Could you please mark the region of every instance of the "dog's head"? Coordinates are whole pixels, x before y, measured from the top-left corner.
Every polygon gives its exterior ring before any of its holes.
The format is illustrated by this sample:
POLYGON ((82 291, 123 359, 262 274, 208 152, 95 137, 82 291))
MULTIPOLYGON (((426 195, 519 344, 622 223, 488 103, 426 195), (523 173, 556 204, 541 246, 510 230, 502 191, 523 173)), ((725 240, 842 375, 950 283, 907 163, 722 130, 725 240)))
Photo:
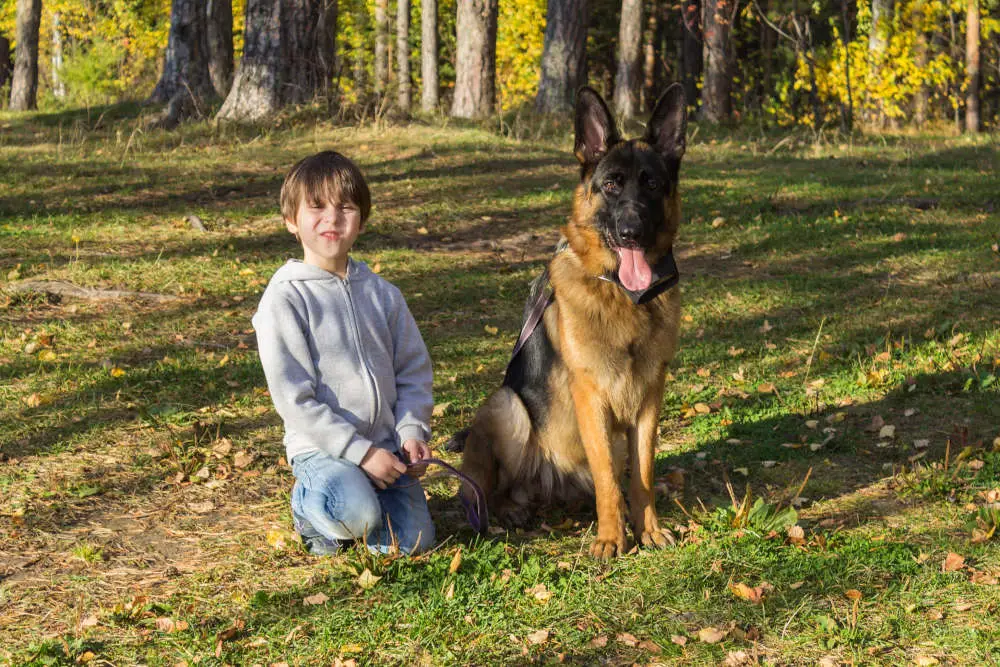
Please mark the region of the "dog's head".
POLYGON ((633 291, 646 290, 651 280, 651 266, 672 247, 680 217, 678 179, 680 162, 685 150, 686 106, 682 85, 673 84, 661 96, 652 113, 645 136, 640 139, 622 140, 606 103, 596 91, 585 87, 578 92, 575 116, 575 153, 581 164, 581 182, 576 191, 573 218, 566 232, 570 245, 591 273, 616 272, 622 285, 633 291))

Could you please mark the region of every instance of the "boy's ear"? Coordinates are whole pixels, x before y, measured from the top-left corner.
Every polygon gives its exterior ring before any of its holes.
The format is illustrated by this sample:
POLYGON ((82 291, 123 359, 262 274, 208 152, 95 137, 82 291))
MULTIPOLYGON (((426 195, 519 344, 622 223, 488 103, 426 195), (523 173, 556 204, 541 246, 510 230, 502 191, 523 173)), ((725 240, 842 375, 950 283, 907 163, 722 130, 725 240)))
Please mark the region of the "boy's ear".
POLYGON ((292 220, 286 219, 288 218, 283 218, 283 222, 284 222, 288 231, 292 234, 298 236, 298 227, 296 223, 292 220))

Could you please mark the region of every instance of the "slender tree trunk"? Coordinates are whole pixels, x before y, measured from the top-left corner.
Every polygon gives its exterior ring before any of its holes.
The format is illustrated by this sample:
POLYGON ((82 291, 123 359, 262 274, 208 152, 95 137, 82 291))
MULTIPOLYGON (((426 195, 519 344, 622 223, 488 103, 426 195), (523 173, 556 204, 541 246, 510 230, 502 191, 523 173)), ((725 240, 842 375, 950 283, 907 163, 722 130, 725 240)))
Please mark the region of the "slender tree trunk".
POLYGON ((208 65, 211 82, 217 96, 223 98, 228 94, 232 81, 234 66, 233 23, 232 0, 207 0, 207 26, 209 61, 208 65))
MULTIPOLYGON (((923 72, 925 71, 929 61, 928 43, 923 14, 924 6, 924 0, 916 0, 912 6, 913 26, 915 33, 915 58, 918 71, 923 72)), ((914 121, 917 127, 921 127, 926 123, 929 97, 929 87, 926 80, 922 80, 919 85, 914 97, 914 121)))
POLYGON ((853 103, 851 77, 851 57, 849 48, 851 41, 851 37, 850 22, 848 10, 848 0, 842 0, 843 35, 845 50, 845 79, 847 98, 846 106, 842 111, 842 128, 847 133, 853 132, 853 103))
POLYGON ((459 0, 457 15, 456 81, 451 115, 460 118, 474 118, 487 116, 494 112, 495 106, 496 47, 498 8, 498 0, 459 0))
POLYGON ((52 53, 51 57, 52 69, 51 73, 52 79, 52 88, 54 96, 60 99, 65 98, 66 94, 65 84, 61 77, 63 64, 62 35, 61 29, 60 12, 56 11, 52 17, 52 53))
POLYGON ((422 85, 421 108, 424 113, 432 113, 436 111, 439 103, 438 54, 438 29, 437 0, 423 0, 421 4, 421 63, 422 85))
POLYGON ((156 123, 166 127, 173 127, 184 118, 204 110, 204 103, 214 96, 208 65, 209 58, 208 47, 207 15, 204 3, 198 0, 172 0, 171 25, 161 78, 148 101, 167 105, 156 123))
MULTIPOLYGON (((871 60, 869 70, 874 77, 880 76, 888 41, 889 30, 892 22, 893 0, 871 0, 872 24, 869 39, 869 56, 871 60)), ((876 100, 876 118, 869 118, 869 122, 873 121, 880 127, 885 127, 885 115, 882 100, 876 100)))
POLYGON ((631 118, 638 113, 641 79, 642 4, 642 0, 622 0, 618 46, 618 53, 614 94, 615 113, 621 118, 631 118))
MULTIPOLYGON (((777 34, 764 20, 759 21, 758 39, 761 51, 761 70, 760 87, 758 96, 760 108, 762 111, 770 96, 772 89, 772 82, 774 66, 774 59, 773 55, 777 40, 777 34)), ((768 10, 768 2, 765 0, 760 3, 761 9, 765 14, 768 10)))
POLYGON ((0 89, 1 91, 10 79, 12 72, 12 65, 10 49, 10 40, 0 33, 0 89))
POLYGON ((701 76, 704 61, 703 52, 703 34, 700 21, 701 13, 700 4, 702 0, 691 0, 691 2, 683 2, 680 10, 683 28, 683 59, 683 83, 685 90, 685 98, 689 106, 699 106, 699 94, 698 81, 701 76))
POLYGON ((244 50, 231 89, 218 115, 218 119, 245 122, 258 121, 286 105, 308 102, 328 85, 331 78, 335 52, 336 4, 329 0, 247 0, 244 50))
POLYGON ((702 93, 702 116, 704 120, 713 123, 727 122, 731 116, 731 80, 728 55, 729 55, 730 20, 733 13, 733 0, 706 0, 703 4, 703 23, 704 45, 703 49, 704 65, 704 83, 702 93))
POLYGON ((380 98, 385 94, 388 82, 389 70, 388 42, 389 38, 388 13, 389 0, 375 0, 375 31, 374 82, 376 95, 380 98))
POLYGON ((14 111, 25 111, 37 108, 38 62, 39 32, 42 0, 17 0, 16 11, 16 19, 17 41, 11 95, 10 109, 14 111))
POLYGON ((967 8, 966 33, 966 75, 967 79, 966 100, 965 129, 967 133, 978 133, 980 129, 980 27, 979 0, 968 0, 967 8))
POLYGON ((547 16, 539 86, 536 98, 536 110, 542 113, 557 113, 572 108, 577 89, 586 83, 587 72, 586 45, 589 16, 589 0, 549 0, 547 4, 547 16))
POLYGON ((658 9, 655 0, 652 1, 646 24, 646 28, 643 38, 642 67, 643 75, 640 104, 640 109, 651 112, 657 99, 655 78, 656 72, 656 51, 658 31, 658 9))
POLYGON ((401 113, 409 115, 411 106, 411 85, 409 40, 410 18, 410 0, 397 0, 396 39, 398 82, 398 106, 401 113))

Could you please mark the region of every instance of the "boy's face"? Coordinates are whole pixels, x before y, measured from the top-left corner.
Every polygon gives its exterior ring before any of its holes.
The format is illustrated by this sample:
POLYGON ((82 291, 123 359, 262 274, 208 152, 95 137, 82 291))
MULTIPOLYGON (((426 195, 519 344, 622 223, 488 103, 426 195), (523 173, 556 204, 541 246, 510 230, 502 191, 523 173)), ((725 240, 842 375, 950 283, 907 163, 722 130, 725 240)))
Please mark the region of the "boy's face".
POLYGON ((348 253, 359 235, 362 223, 360 209, 352 202, 324 201, 311 201, 305 196, 299 204, 295 220, 284 219, 286 226, 290 233, 297 234, 303 246, 305 262, 333 273, 341 274, 346 270, 348 253))

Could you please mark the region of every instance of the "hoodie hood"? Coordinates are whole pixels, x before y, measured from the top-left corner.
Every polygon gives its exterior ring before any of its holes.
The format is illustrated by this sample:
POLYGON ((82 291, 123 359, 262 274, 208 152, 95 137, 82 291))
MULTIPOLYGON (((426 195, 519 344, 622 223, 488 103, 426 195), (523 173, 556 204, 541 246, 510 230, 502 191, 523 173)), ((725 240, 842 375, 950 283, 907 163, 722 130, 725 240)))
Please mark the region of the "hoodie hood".
MULTIPOLYGON (((275 272, 271 278, 271 282, 283 282, 340 279, 336 275, 325 270, 297 259, 290 259, 275 272)), ((348 280, 353 281, 361 280, 371 275, 371 271, 363 261, 348 258, 348 280)))

